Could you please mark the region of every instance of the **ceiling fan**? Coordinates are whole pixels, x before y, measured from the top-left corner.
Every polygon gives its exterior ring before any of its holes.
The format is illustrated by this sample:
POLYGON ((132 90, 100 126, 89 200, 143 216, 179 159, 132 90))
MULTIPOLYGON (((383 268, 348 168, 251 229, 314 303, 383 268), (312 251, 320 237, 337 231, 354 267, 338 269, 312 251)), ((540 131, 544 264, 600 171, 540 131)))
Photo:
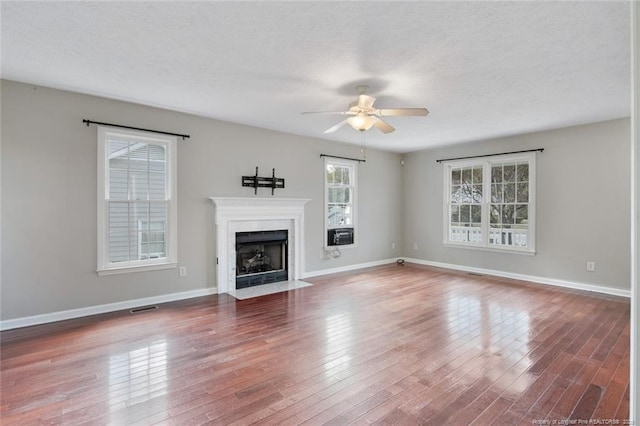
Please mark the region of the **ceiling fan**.
POLYGON ((324 131, 324 133, 332 133, 348 123, 354 129, 362 132, 370 129, 374 127, 386 134, 394 131, 395 128, 380 118, 388 116, 427 116, 430 112, 425 108, 405 108, 383 109, 377 109, 372 106, 377 99, 366 94, 369 87, 365 85, 360 85, 355 88, 358 95, 358 99, 350 103, 347 111, 332 111, 310 112, 304 112, 301 114, 331 114, 350 115, 351 117, 347 118, 339 123, 324 131))

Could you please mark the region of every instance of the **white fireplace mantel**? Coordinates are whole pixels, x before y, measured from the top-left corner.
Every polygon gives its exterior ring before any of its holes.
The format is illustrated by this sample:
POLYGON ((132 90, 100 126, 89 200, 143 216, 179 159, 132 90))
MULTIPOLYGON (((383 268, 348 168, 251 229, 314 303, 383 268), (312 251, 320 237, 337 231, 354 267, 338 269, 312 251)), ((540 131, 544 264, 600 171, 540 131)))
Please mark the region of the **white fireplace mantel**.
POLYGON ((214 207, 214 215, 216 234, 217 262, 217 289, 219 294, 224 293, 235 295, 235 263, 235 233, 240 232, 286 229, 288 233, 288 246, 289 280, 299 280, 304 267, 304 206, 310 199, 242 197, 211 197, 214 207))

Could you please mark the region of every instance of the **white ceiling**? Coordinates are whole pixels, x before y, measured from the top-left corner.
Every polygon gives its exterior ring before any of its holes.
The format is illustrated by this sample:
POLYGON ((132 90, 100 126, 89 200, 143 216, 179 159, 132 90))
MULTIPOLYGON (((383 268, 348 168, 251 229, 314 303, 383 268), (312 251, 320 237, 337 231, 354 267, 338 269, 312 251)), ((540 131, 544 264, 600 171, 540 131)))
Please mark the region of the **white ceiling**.
POLYGON ((328 136, 322 132, 344 118, 338 115, 299 115, 304 111, 343 110, 356 98, 355 85, 367 83, 378 108, 428 107, 429 117, 391 117, 386 120, 398 129, 387 136, 372 128, 366 135, 367 145, 398 152, 630 116, 630 6, 628 1, 584 2, 268 2, 2 2, 2 78, 136 102, 289 133, 359 144, 359 133, 347 126, 328 136))

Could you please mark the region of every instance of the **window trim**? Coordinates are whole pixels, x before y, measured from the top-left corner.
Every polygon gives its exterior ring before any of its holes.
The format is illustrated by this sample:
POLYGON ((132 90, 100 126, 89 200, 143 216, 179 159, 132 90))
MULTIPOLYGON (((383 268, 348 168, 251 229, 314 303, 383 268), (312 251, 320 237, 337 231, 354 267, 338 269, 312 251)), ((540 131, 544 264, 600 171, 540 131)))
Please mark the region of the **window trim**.
POLYGON ((358 161, 337 158, 326 156, 323 163, 324 196, 323 205, 323 219, 324 227, 323 244, 325 249, 332 249, 336 248, 341 249, 357 248, 359 237, 359 232, 357 232, 358 194, 358 161), (349 226, 341 226, 329 227, 328 220, 327 214, 329 202, 328 201, 329 185, 327 177, 327 166, 330 164, 350 167, 353 172, 353 177, 351 175, 353 192, 351 195, 352 203, 352 224, 349 226), (354 236, 353 244, 328 246, 328 232, 330 229, 343 228, 353 228, 354 236))
POLYGON ((455 160, 443 162, 443 246, 450 248, 462 248, 512 254, 536 255, 536 213, 536 157, 535 152, 524 153, 490 156, 480 159, 473 159, 455 160), (527 240, 528 247, 514 247, 493 245, 489 245, 489 209, 491 193, 491 165, 497 163, 511 162, 512 161, 529 161, 529 200, 527 240), (449 241, 449 235, 450 215, 449 215, 451 169, 462 167, 477 166, 482 164, 483 170, 483 198, 481 206, 481 221, 482 237, 480 243, 449 241))
POLYGON ((97 162, 97 272, 99 276, 106 275, 176 268, 177 264, 177 137, 141 131, 98 126, 97 162), (161 200, 167 204, 167 228, 165 239, 167 254, 166 258, 138 260, 113 263, 109 261, 108 219, 109 195, 108 166, 109 160, 107 142, 108 138, 112 136, 136 140, 147 143, 160 144, 166 146, 167 160, 167 199, 161 200))

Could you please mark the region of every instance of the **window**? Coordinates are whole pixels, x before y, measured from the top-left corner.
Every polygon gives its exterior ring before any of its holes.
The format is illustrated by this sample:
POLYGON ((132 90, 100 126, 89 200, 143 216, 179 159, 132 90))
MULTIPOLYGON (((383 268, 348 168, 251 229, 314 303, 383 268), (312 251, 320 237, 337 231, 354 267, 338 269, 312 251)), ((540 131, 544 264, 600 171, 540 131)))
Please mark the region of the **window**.
POLYGON ((98 127, 98 273, 102 275, 114 273, 176 267, 177 208, 176 203, 176 138, 150 133, 98 127))
POLYGON ((479 160, 462 160, 445 163, 444 174, 445 189, 444 196, 444 245, 450 245, 529 253, 535 253, 535 154, 531 153, 523 155, 497 156, 479 160))
POLYGON ((349 160, 335 159, 325 156, 325 246, 342 246, 355 245, 356 202, 357 178, 356 174, 357 162, 349 160))

